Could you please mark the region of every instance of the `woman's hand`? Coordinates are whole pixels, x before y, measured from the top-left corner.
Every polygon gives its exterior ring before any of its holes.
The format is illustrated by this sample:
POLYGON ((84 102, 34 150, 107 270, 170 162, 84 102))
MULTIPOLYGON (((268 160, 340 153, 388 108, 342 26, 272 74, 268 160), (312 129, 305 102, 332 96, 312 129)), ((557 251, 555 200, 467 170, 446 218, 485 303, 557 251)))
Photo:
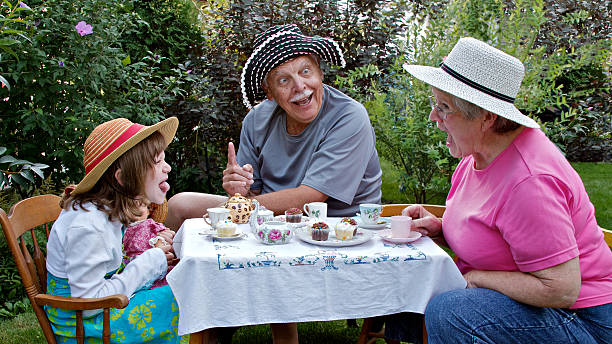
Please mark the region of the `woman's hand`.
POLYGON ((402 215, 406 216, 410 216, 412 219, 412 230, 417 231, 424 235, 432 237, 436 237, 441 236, 442 232, 442 222, 435 216, 429 212, 421 205, 411 205, 402 210, 402 215))

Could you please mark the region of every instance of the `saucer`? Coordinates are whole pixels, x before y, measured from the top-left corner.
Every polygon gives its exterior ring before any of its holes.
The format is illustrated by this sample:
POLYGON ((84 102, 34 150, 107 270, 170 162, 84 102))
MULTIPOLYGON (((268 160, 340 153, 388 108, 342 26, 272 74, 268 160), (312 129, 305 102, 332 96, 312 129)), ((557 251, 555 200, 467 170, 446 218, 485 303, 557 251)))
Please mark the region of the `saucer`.
POLYGON ((392 233, 390 228, 386 230, 382 231, 378 235, 385 241, 387 241, 396 244, 403 244, 412 242, 420 238, 423 235, 419 232, 413 231, 411 231, 409 237, 403 238, 396 238, 392 237, 392 233))
POLYGON ((236 232, 234 235, 230 236, 219 236, 217 232, 212 230, 207 230, 209 231, 203 231, 198 233, 198 234, 214 238, 215 240, 222 241, 230 241, 240 239, 246 237, 246 233, 242 232, 236 232))
POLYGON ((387 221, 383 219, 379 219, 378 222, 380 223, 372 224, 365 224, 358 220, 358 227, 360 227, 366 229, 373 229, 378 230, 386 228, 389 224, 388 221, 387 221))
POLYGON ((234 235, 230 236, 220 236, 217 234, 212 234, 211 237, 219 241, 229 241, 241 239, 245 237, 246 237, 246 233, 242 232, 236 232, 234 235))

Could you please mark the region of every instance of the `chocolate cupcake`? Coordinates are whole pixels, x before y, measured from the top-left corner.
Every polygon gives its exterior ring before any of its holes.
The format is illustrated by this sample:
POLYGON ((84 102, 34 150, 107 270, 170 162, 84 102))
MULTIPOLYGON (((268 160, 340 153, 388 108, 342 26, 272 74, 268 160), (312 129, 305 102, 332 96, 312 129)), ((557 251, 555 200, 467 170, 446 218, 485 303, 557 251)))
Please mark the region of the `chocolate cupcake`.
POLYGON ((312 225, 311 229, 312 239, 318 241, 324 241, 328 240, 329 232, 329 227, 326 223, 322 222, 317 222, 312 225))
POLYGON ((301 223, 302 219, 302 210, 301 210, 297 208, 290 208, 285 211, 285 218, 287 223, 301 223))

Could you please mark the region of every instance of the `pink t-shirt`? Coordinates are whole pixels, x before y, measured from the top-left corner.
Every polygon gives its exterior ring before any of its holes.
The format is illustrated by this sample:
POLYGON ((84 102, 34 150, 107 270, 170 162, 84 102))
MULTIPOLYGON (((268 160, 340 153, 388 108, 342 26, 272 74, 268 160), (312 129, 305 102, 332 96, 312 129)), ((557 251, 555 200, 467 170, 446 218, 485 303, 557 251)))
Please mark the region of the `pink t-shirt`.
POLYGON ((444 236, 451 249, 457 254, 459 269, 464 273, 474 269, 481 270, 514 271, 531 272, 555 266, 578 256, 582 280, 580 293, 576 303, 570 308, 583 308, 612 302, 612 253, 604 240, 603 235, 596 222, 594 211, 580 177, 553 143, 538 129, 527 128, 484 170, 476 170, 471 156, 462 159, 454 173, 443 219, 444 236))

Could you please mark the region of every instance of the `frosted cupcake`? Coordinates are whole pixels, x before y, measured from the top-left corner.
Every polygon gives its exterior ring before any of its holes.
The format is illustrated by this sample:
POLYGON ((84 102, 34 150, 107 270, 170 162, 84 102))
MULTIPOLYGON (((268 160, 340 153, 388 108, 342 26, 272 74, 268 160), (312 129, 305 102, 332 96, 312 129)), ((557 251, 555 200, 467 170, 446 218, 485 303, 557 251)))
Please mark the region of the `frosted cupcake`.
POLYGON ((336 224, 335 229, 336 238, 340 240, 351 240, 353 237, 355 229, 350 223, 351 222, 343 222, 341 221, 336 224))
POLYGON ((236 231, 237 225, 230 220, 223 220, 218 222, 215 226, 219 237, 229 237, 234 236, 236 231))
POLYGON ((285 218, 287 223, 301 223, 303 211, 297 208, 290 208, 285 211, 285 218))
POLYGON ((311 229, 312 239, 318 241, 324 241, 328 240, 329 232, 329 227, 326 223, 322 222, 315 222, 311 227, 311 229))
POLYGON ((353 236, 356 235, 357 231, 357 223, 354 219, 348 218, 343 218, 338 222, 341 223, 346 223, 350 224, 353 230, 353 236))

